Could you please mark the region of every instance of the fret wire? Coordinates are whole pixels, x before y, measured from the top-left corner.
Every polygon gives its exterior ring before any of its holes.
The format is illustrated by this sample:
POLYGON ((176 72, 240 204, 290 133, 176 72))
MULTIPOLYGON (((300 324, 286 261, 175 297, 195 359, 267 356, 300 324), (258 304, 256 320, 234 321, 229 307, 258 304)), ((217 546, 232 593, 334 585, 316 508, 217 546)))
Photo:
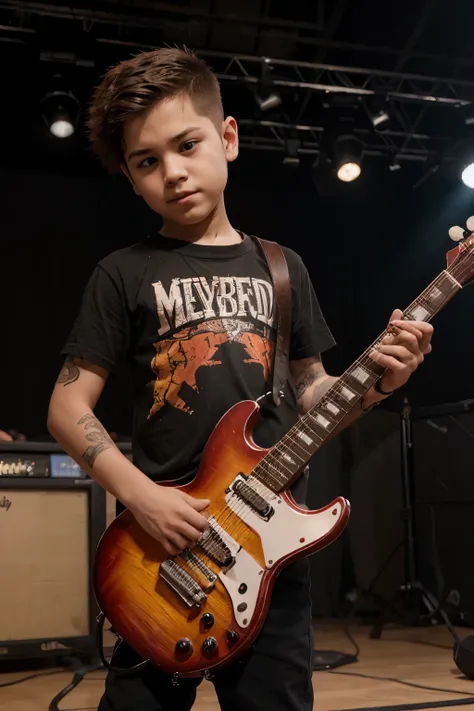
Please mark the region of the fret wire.
POLYGON ((269 453, 270 455, 271 449, 270 452, 262 458, 253 473, 258 473, 257 469, 263 470, 264 474, 269 476, 279 487, 283 486, 287 480, 287 478, 281 477, 281 473, 277 468, 273 466, 268 457, 269 453), (272 471, 268 468, 271 467, 275 471, 272 471))
MULTIPOLYGON (((272 457, 275 461, 275 456, 274 451, 278 452, 278 447, 280 446, 280 442, 277 442, 270 450, 266 456, 265 458, 269 457, 269 461, 272 457)), ((276 460, 278 464, 286 468, 289 474, 293 475, 293 471, 289 468, 288 464, 290 464, 286 461, 284 462, 279 459, 280 460, 276 460)), ((277 467, 276 467, 278 471, 279 471, 277 467)))
POLYGON ((321 442, 325 439, 327 430, 324 426, 319 424, 316 420, 316 415, 319 414, 313 415, 310 412, 305 413, 312 419, 314 424, 317 429, 315 431, 316 436, 321 440, 321 442))
MULTIPOLYGON (((305 458, 303 457, 295 451, 295 447, 293 446, 291 450, 291 454, 292 454, 303 462, 305 461, 305 458)), ((287 452, 283 450, 285 449, 283 445, 282 450, 282 456, 284 456, 287 452)), ((281 439, 277 446, 279 446, 283 443, 281 439)), ((295 439, 294 445, 298 446, 296 441, 295 439)), ((288 456, 290 456, 289 453, 288 456)))
MULTIPOLYGON (((283 457, 287 454, 290 456, 287 450, 289 450, 289 447, 283 443, 283 438, 274 445, 270 451, 266 456, 269 456, 275 451, 283 457)), ((303 458, 292 450, 290 450, 293 455, 297 457, 303 462, 307 462, 307 457, 303 458)), ((293 476, 295 472, 288 467, 289 462, 285 458, 285 465, 286 469, 289 469, 289 473, 293 476)), ((301 465, 298 465, 298 462, 294 462, 294 465, 299 469, 301 465)), ((285 436, 285 438, 288 436, 288 432, 285 436)))
POLYGON ((267 466, 271 466, 276 472, 276 475, 270 471, 267 472, 272 476, 272 478, 276 479, 279 483, 283 483, 284 480, 281 479, 281 474, 283 473, 279 471, 272 463, 269 458, 269 454, 270 455, 272 450, 270 450, 270 451, 261 461, 261 463, 265 463, 267 466))
POLYGON ((279 487, 282 483, 279 478, 275 478, 272 472, 265 468, 265 458, 263 458, 255 468, 253 473, 257 473, 257 469, 262 470, 263 474, 263 480, 268 483, 271 489, 271 483, 270 479, 274 480, 279 487))
MULTIPOLYGON (((271 462, 269 456, 268 458, 268 454, 265 458, 265 459, 267 466, 271 467, 273 471, 271 472, 270 472, 272 477, 281 482, 285 480, 282 477, 283 472, 282 472, 271 462)), ((270 455, 271 453, 271 449, 269 453, 270 455)))
MULTIPOLYGON (((303 461, 307 462, 312 455, 313 454, 312 450, 307 449, 308 445, 302 444, 300 435, 296 434, 293 438, 288 434, 288 438, 292 443, 293 448, 298 447, 300 451, 302 451, 304 456, 303 457, 303 461)), ((313 442, 313 440, 310 441, 313 442)))
MULTIPOLYGON (((307 461, 313 455, 313 451, 307 451, 306 447, 301 444, 301 440, 297 432, 294 436, 289 433, 285 437, 289 439, 292 443, 292 447, 299 447, 304 453, 305 457, 303 461, 307 461)), ((311 439, 313 446, 317 444, 311 439)))
POLYGON ((289 432, 285 434, 281 441, 285 441, 285 445, 288 438, 293 441, 294 445, 292 446, 297 446, 304 454, 305 457, 311 456, 311 452, 307 451, 305 444, 298 433, 296 435, 293 440, 292 439, 289 432))
POLYGON ((318 431, 313 428, 310 421, 311 416, 310 415, 310 411, 306 413, 305 414, 302 419, 304 419, 305 423, 305 425, 309 430, 311 432, 312 436, 316 436, 321 442, 323 441, 318 432, 318 431))

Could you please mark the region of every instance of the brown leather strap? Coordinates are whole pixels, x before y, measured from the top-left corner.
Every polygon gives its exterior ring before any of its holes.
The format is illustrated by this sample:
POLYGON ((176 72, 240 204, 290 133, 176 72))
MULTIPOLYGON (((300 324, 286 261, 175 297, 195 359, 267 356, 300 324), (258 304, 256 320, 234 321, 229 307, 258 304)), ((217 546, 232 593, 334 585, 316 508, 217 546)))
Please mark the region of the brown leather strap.
POLYGON ((274 358, 272 393, 274 403, 278 406, 283 395, 288 372, 289 350, 291 327, 291 290, 288 266, 283 250, 278 243, 257 238, 261 246, 267 261, 273 283, 277 310, 277 334, 274 358))

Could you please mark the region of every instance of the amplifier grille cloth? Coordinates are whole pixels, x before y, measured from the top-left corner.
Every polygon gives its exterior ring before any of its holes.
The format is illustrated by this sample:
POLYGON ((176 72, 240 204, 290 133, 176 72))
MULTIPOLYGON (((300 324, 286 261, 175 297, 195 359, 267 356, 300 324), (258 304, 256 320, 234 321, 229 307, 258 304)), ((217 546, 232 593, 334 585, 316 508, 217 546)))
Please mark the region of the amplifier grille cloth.
POLYGON ((1 489, 1 498, 11 501, 10 508, 0 508, 0 549, 1 571, 0 600, 0 641, 83 636, 90 634, 88 617, 89 601, 88 596, 89 574, 88 541, 88 497, 86 491, 38 491, 1 489))

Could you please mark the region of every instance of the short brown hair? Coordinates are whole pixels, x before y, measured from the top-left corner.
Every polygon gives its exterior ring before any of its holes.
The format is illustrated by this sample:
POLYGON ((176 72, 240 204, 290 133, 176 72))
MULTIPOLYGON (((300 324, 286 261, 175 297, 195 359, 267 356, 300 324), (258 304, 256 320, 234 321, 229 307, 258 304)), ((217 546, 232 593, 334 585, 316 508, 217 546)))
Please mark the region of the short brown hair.
POLYGON ((199 113, 210 116, 216 124, 224 118, 219 82, 209 67, 189 49, 164 48, 141 53, 109 69, 94 92, 87 119, 87 127, 92 147, 106 169, 112 174, 120 172, 120 167, 123 160, 123 128, 126 120, 143 112, 159 101, 181 94, 188 95, 199 113))

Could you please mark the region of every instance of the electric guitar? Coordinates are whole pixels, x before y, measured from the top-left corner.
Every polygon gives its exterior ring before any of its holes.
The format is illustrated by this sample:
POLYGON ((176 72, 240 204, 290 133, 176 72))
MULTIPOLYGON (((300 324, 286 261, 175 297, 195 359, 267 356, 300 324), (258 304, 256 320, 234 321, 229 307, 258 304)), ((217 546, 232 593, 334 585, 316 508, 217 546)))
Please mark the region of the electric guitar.
MULTIPOLYGON (((176 677, 205 675, 236 660, 254 641, 264 622, 276 577, 283 568, 298 558, 309 555, 331 544, 343 531, 349 518, 350 504, 340 496, 322 509, 310 511, 297 505, 287 490, 311 458, 329 438, 348 413, 356 406, 385 370, 367 355, 388 334, 385 330, 366 352, 351 365, 319 402, 296 423, 278 443, 268 450, 254 444, 252 433, 259 416, 259 405, 252 401, 242 401, 231 408, 218 422, 205 447, 197 475, 192 482, 179 488, 195 498, 211 500, 207 510, 208 528, 194 547, 172 557, 139 526, 130 512, 126 510, 114 520, 103 535, 96 553, 94 571, 94 587, 98 605, 118 634, 145 660, 176 677)), ((466 239, 447 254, 447 266, 404 312, 404 319, 430 321, 474 274, 474 238, 469 230, 461 231, 466 239)))

